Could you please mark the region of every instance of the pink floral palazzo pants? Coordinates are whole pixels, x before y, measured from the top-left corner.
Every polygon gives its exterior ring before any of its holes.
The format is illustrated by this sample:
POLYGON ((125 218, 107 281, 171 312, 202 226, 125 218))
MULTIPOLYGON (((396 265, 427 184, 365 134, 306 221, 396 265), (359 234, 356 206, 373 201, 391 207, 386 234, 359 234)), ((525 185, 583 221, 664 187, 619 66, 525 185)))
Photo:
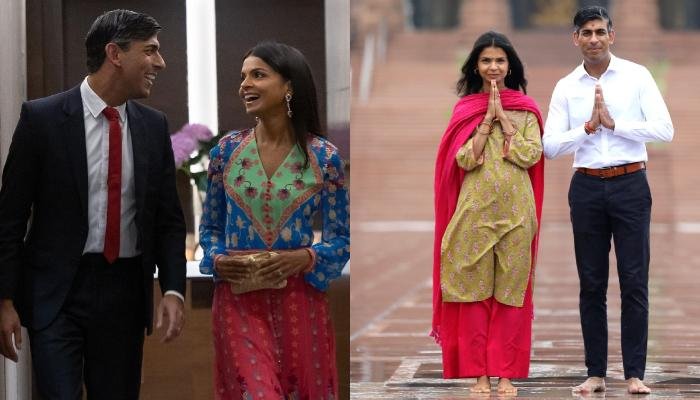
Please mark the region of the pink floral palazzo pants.
POLYGON ((329 308, 326 294, 311 287, 300 277, 289 277, 286 288, 258 290, 238 295, 231 293, 229 282, 220 282, 216 284, 212 309, 215 358, 214 373, 215 395, 216 400, 259 399, 329 400, 337 398, 337 377, 334 334, 329 314, 329 308))

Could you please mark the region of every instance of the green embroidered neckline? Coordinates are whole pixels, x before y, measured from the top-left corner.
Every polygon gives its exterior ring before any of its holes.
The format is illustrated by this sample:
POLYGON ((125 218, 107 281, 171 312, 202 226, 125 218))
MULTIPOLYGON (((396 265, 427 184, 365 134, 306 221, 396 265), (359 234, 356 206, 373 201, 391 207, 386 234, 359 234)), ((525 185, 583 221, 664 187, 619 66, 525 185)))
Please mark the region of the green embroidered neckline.
POLYGON ((252 130, 243 140, 232 154, 225 169, 224 180, 226 191, 244 211, 267 246, 271 247, 279 235, 280 229, 300 205, 322 189, 322 174, 315 155, 309 150, 309 167, 303 170, 304 156, 298 146, 294 146, 285 159, 268 179, 260 159, 254 134, 252 130))

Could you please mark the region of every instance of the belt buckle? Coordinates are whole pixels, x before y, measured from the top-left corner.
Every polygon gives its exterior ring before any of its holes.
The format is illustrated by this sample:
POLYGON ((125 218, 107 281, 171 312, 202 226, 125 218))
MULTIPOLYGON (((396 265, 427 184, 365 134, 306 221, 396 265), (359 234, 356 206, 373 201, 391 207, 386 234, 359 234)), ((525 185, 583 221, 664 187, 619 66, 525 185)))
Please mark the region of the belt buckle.
POLYGON ((599 171, 599 178, 602 179, 607 179, 613 175, 608 175, 614 172, 613 171, 615 167, 611 166, 607 166, 609 167, 603 167, 598 169, 599 171))

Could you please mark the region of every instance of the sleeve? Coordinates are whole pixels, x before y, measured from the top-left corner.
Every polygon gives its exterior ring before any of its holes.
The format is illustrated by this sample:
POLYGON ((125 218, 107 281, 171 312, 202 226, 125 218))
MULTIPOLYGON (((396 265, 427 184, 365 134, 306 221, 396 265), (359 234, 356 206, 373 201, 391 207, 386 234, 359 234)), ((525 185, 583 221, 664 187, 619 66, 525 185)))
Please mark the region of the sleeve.
POLYGON ((8 299, 13 298, 17 295, 21 266, 21 257, 24 239, 27 229, 27 224, 34 201, 35 191, 35 186, 39 181, 38 177, 41 167, 41 153, 43 149, 39 148, 42 141, 37 138, 32 130, 31 123, 30 108, 28 104, 24 103, 21 109, 21 114, 12 139, 2 176, 2 186, 0 190, 0 243, 0 299, 8 299))
POLYGON ((524 126, 519 129, 516 128, 516 133, 508 140, 504 144, 504 158, 516 165, 524 169, 529 168, 540 160, 542 153, 542 144, 540 136, 540 127, 534 114, 528 112, 525 121, 524 126))
POLYGON ((316 260, 313 269, 305 275, 305 280, 314 287, 323 291, 327 290, 330 281, 339 277, 350 256, 350 230, 349 197, 348 189, 345 185, 344 172, 344 162, 335 150, 326 162, 324 174, 324 186, 322 190, 321 197, 323 224, 321 242, 313 245, 312 249, 316 254, 316 260))
POLYGON ((542 138, 544 152, 546 157, 550 159, 566 154, 574 153, 588 137, 582 124, 573 128, 569 124, 569 116, 568 103, 565 95, 566 89, 560 80, 555 87, 553 92, 545 125, 544 134, 542 138))
POLYGON ((224 171, 223 152, 223 148, 224 144, 222 139, 220 143, 212 148, 209 155, 210 159, 208 170, 208 179, 206 192, 199 229, 200 241, 204 254, 200 264, 200 272, 204 274, 214 274, 214 258, 219 254, 225 254, 226 250, 225 242, 226 228, 226 198, 223 180, 224 171))
POLYGON ((155 235, 156 251, 156 262, 159 273, 159 282, 162 293, 173 290, 184 296, 186 289, 186 269, 185 246, 186 229, 182 210, 176 188, 175 169, 174 159, 167 120, 162 114, 162 121, 163 155, 160 187, 156 215, 156 231, 155 235))
MULTIPOLYGON (((484 155, 484 150, 478 159, 474 158, 473 143, 473 139, 477 133, 474 133, 467 141, 458 151, 456 157, 456 161, 459 167, 467 171, 470 171, 480 166, 484 163, 485 156, 484 155)), ((485 145, 488 145, 488 141, 485 145)))
POLYGON ((640 77, 638 81, 640 85, 638 100, 644 120, 642 121, 632 121, 620 119, 615 119, 615 127, 613 134, 638 142, 669 142, 673 139, 674 133, 673 125, 668 110, 661 94, 651 74, 646 68, 642 67, 643 69, 640 77))

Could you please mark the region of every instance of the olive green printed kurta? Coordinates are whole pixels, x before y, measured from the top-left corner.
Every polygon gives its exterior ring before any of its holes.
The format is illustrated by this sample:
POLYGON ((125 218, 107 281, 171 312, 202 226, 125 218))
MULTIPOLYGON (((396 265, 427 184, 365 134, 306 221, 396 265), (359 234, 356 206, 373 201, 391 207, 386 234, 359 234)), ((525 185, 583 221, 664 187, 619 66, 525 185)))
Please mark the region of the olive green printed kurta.
POLYGON ((533 192, 527 169, 539 161, 542 153, 540 130, 535 114, 524 111, 505 111, 506 115, 512 122, 517 131, 507 146, 499 123, 494 123, 492 134, 488 137, 481 156, 475 160, 472 146, 476 131, 457 153, 456 161, 460 167, 468 171, 463 182, 455 211, 442 239, 441 254, 441 285, 443 302, 473 302, 487 299, 492 296, 501 304, 522 307, 531 267, 531 243, 537 229, 537 222, 533 192))

